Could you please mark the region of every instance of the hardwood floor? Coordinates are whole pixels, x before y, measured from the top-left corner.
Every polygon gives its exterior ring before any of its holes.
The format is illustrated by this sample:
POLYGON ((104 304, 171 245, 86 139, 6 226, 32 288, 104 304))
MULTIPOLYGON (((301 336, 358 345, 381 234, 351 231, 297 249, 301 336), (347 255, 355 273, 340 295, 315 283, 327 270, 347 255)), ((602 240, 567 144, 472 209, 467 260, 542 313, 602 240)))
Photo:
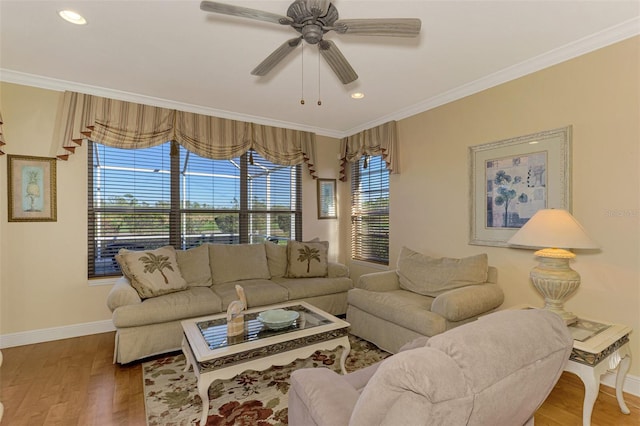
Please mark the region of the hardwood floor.
MULTIPOLYGON (((112 364, 114 332, 4 349, 4 362, 0 370, 0 400, 4 403, 5 411, 2 425, 21 426, 50 425, 70 426, 111 425, 145 425, 145 415, 141 367, 139 362, 124 366, 112 364)), ((565 372, 547 400, 536 414, 534 423, 538 426, 577 426, 582 424, 581 418, 584 389, 580 380, 571 374, 565 372)), ((640 398, 625 393, 625 400, 631 411, 630 416, 619 412, 614 389, 602 385, 595 405, 592 420, 593 426, 636 426, 640 424, 640 398)))

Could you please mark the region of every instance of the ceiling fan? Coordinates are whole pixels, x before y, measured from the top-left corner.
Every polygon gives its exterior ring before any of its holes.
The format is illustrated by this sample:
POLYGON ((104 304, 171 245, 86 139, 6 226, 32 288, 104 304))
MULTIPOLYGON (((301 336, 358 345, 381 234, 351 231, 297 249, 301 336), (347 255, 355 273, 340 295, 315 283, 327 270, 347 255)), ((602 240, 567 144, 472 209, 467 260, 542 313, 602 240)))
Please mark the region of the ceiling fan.
POLYGON ((252 75, 265 76, 304 40, 309 44, 318 45, 320 53, 343 84, 351 83, 359 77, 333 41, 323 39, 324 34, 330 31, 334 31, 340 34, 349 34, 371 36, 415 37, 420 33, 421 19, 413 18, 366 19, 347 19, 339 20, 338 9, 328 0, 296 0, 289 6, 286 16, 264 11, 207 0, 201 2, 200 7, 202 11, 241 17, 290 26, 302 35, 286 41, 251 71, 252 75))

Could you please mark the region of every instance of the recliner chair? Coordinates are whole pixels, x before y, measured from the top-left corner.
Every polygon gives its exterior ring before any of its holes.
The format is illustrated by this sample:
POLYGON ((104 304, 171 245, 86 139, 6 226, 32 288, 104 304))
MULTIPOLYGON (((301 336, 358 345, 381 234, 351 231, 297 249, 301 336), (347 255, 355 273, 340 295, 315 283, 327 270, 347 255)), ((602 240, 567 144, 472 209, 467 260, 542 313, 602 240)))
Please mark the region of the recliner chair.
POLYGON ((497 312, 430 338, 420 338, 406 346, 398 353, 379 363, 359 371, 342 376, 326 368, 302 369, 292 373, 289 395, 289 424, 293 426, 306 425, 338 426, 343 425, 388 425, 392 426, 435 425, 455 426, 460 425, 532 425, 534 414, 554 387, 567 362, 573 346, 573 339, 563 320, 552 312, 535 309, 497 312))

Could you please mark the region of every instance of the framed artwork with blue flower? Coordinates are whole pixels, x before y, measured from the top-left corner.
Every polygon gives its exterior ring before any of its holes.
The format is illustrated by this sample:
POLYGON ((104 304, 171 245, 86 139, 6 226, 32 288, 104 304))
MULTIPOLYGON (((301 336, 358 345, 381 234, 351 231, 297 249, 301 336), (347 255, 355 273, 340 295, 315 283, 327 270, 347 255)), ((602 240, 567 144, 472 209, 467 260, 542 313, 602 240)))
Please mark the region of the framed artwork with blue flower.
POLYGON ((571 126, 550 130, 485 144, 469 147, 470 175, 470 244, 494 246, 507 246, 506 241, 534 215, 538 210, 548 208, 559 208, 571 211, 571 126))

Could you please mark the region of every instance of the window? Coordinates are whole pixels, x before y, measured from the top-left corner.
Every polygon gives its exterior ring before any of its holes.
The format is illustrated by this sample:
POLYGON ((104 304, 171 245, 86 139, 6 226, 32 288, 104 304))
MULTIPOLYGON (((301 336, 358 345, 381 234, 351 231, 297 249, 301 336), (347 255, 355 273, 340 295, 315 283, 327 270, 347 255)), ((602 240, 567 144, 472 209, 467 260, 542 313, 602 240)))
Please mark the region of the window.
POLYGON ((382 156, 365 156, 356 163, 351 163, 352 210, 351 214, 352 232, 352 243, 351 252, 352 259, 383 264, 388 264, 389 252, 389 174, 382 156))
POLYGON ((117 149, 96 143, 89 143, 88 180, 88 265, 89 277, 116 276, 121 272, 114 257, 120 249, 141 250, 173 245, 177 249, 188 249, 204 243, 256 243, 268 240, 276 242, 292 239, 300 240, 302 229, 301 166, 284 166, 273 164, 254 152, 229 160, 213 160, 201 157, 171 142, 156 147, 134 150, 117 149), (170 155, 172 148, 177 155, 170 155))

